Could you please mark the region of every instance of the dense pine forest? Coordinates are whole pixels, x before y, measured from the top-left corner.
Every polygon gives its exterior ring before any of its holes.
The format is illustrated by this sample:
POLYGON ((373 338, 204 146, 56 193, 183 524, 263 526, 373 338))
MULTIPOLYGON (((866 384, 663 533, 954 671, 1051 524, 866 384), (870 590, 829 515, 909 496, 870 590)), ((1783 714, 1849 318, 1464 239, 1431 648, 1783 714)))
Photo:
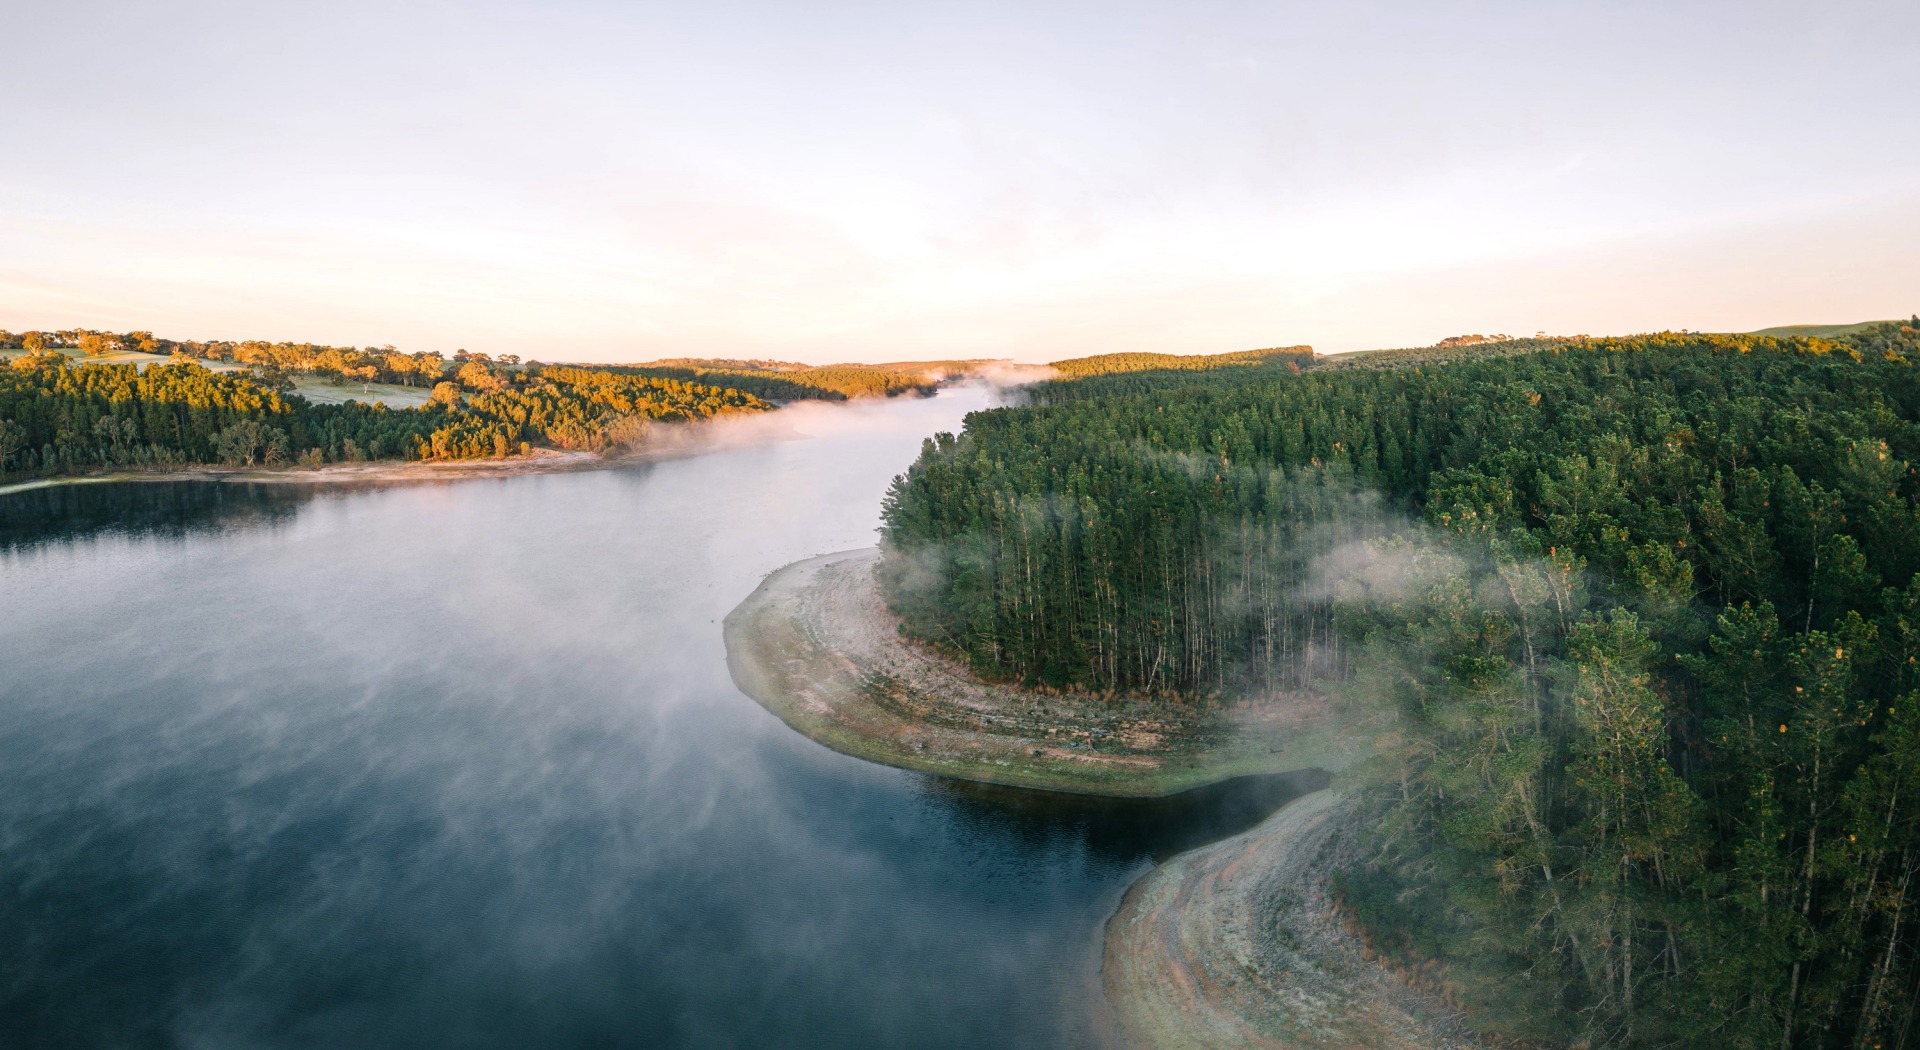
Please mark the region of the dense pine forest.
POLYGON ((1067 690, 1147 694, 1190 705, 1325 689, 1356 717, 1392 726, 1356 777, 1359 849, 1338 877, 1344 901, 1381 947, 1429 966, 1485 1032, 1567 1046, 1902 1047, 1920 1043, 1920 404, 1920 317, 1826 339, 1666 334, 1626 339, 1526 340, 1269 368, 1089 375, 1037 386, 1028 405, 972 414, 962 434, 932 438, 885 503, 883 585, 910 633, 966 658, 981 674, 1067 690))
POLYGON ((305 465, 384 459, 464 459, 528 454, 535 447, 604 452, 642 443, 651 424, 706 419, 725 413, 768 409, 768 402, 740 391, 664 378, 558 366, 504 366, 473 356, 451 372, 431 371, 432 400, 420 409, 392 409, 377 403, 314 404, 290 392, 290 383, 272 369, 216 372, 185 356, 147 366, 76 361, 49 350, 34 350, 0 364, 0 474, 48 475, 102 468, 172 468, 190 464, 305 465))

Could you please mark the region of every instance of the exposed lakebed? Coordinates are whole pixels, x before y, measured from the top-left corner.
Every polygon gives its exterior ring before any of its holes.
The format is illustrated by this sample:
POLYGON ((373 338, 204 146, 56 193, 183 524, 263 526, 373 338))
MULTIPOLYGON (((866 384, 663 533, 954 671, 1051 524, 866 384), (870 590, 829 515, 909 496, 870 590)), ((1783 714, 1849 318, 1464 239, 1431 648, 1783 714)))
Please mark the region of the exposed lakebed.
POLYGON ((1064 797, 953 782, 849 759, 805 740, 739 692, 728 675, 718 622, 771 571, 804 557, 871 544, 884 486, 933 430, 950 429, 991 395, 963 388, 930 400, 788 410, 746 425, 707 454, 613 471, 360 490, 195 482, 80 486, 0 497, 0 939, 0 1042, 8 1045, 297 1046, 1102 1046, 1112 1034, 1100 978, 1103 924, 1152 861, 1248 827, 1311 783, 1257 778, 1143 803, 1064 797))

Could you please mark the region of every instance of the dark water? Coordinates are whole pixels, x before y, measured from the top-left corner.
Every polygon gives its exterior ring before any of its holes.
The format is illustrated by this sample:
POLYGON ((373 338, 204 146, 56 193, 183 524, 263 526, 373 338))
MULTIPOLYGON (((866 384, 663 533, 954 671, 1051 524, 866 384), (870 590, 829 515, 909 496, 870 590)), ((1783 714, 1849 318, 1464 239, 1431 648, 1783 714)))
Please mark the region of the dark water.
POLYGON ((718 622, 766 573, 801 556, 870 544, 883 488, 933 429, 951 429, 988 395, 957 390, 928 401, 797 411, 744 425, 720 451, 640 469, 342 493, 232 484, 100 485, 0 496, 0 1045, 30 1047, 982 1047, 1100 1045, 1110 1036, 1097 981, 1101 927, 1127 885, 1158 857, 1249 826, 1299 790, 1289 780, 1253 780, 1170 801, 1128 805, 969 786, 861 763, 802 740, 735 690, 726 672, 718 622))

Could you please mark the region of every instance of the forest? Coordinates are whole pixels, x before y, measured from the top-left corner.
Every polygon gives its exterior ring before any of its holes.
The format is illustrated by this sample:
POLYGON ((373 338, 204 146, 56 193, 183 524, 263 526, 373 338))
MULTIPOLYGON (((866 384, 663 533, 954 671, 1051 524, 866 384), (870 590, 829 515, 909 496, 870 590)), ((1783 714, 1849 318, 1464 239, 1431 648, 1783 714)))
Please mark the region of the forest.
POLYGON ((881 366, 849 365, 812 366, 779 362, 707 362, 695 358, 674 361, 609 367, 610 371, 719 386, 738 390, 771 401, 810 400, 844 401, 850 398, 932 393, 937 383, 918 372, 905 372, 881 366))
POLYGON ((418 409, 391 409, 381 404, 315 404, 293 393, 284 373, 273 366, 216 373, 186 355, 149 365, 76 361, 39 345, 0 364, 0 474, 51 475, 105 468, 164 469, 196 464, 317 466, 338 461, 467 459, 529 454, 536 447, 604 453, 641 444, 655 422, 684 422, 773 407, 752 394, 673 379, 561 366, 506 366, 473 354, 450 373, 434 371, 430 403, 418 409))
POLYGON ((1379 948, 1443 976, 1446 993, 1486 1035, 1565 1046, 1896 1047, 1920 1042, 1920 594, 1920 317, 1823 338, 1685 334, 1502 342, 1309 361, 1294 369, 1085 370, 1033 389, 1029 404, 971 414, 961 434, 934 436, 885 500, 882 583, 906 630, 996 678, 1097 696, 1125 693, 1201 705, 1324 691, 1352 718, 1390 727, 1352 777, 1357 841, 1335 879, 1345 907, 1379 948))
MULTIPOLYGON (((386 383, 429 388, 470 365, 494 371, 510 371, 523 365, 518 355, 493 356, 460 350, 450 359, 437 352, 404 353, 391 346, 358 348, 285 341, 172 340, 144 331, 122 333, 77 329, 45 332, 0 332, 0 350, 79 350, 91 357, 135 353, 245 366, 268 380, 308 374, 339 383, 386 383)), ((838 401, 850 398, 931 393, 937 384, 930 376, 967 370, 978 361, 934 361, 876 365, 844 364, 820 366, 774 360, 674 358, 640 364, 587 366, 599 371, 655 378, 737 391, 769 401, 813 399, 838 401)), ((525 366, 536 369, 542 364, 531 360, 525 366)))
POLYGON ((270 381, 297 374, 310 374, 341 382, 379 382, 430 388, 444 379, 450 369, 458 369, 473 361, 487 367, 519 365, 517 355, 503 355, 497 360, 486 355, 457 351, 451 362, 441 353, 402 353, 392 346, 359 348, 282 341, 172 340, 142 330, 123 333, 77 329, 15 333, 0 330, 0 348, 39 352, 75 349, 95 358, 121 354, 145 354, 245 366, 270 381))

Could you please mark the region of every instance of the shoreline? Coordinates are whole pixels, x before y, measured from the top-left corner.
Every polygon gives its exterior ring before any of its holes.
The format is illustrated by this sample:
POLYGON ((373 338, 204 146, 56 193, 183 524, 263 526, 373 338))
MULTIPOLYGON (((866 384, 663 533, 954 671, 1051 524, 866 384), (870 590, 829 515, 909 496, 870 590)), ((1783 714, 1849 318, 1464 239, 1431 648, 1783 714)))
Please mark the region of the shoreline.
POLYGON ((117 469, 96 473, 36 478, 0 485, 0 497, 43 489, 91 484, 195 481, 199 482, 328 485, 381 485, 496 478, 606 470, 694 455, 711 446, 697 440, 683 440, 657 447, 636 449, 611 457, 596 453, 540 449, 527 456, 454 460, 378 460, 355 463, 332 463, 317 467, 262 466, 234 467, 207 464, 155 470, 117 469))
POLYGON ((571 457, 591 454, 559 453, 569 458, 564 462, 547 464, 544 457, 512 457, 501 459, 446 461, 378 461, 332 464, 311 468, 193 466, 180 468, 149 470, 125 469, 96 473, 31 479, 0 486, 0 497, 49 488, 108 483, 197 481, 238 483, 313 484, 389 483, 568 472, 616 465, 622 461, 590 457, 597 462, 575 464, 571 457))
MULTIPOLYGON (((957 661, 901 637, 873 576, 880 552, 868 548, 807 558, 772 573, 724 620, 728 666, 738 687, 793 729, 830 749, 869 761, 951 778, 1035 790, 1119 797, 1158 797, 1250 774, 1340 770, 1366 743, 1318 697, 1282 696, 1220 712, 1044 693, 979 680, 957 661)), ((1105 926, 1099 980, 1125 1045, 1173 1050, 1223 1047, 1332 1050, 1358 1046, 1411 1050, 1480 1050, 1450 1005, 1399 980, 1346 928, 1328 896, 1325 878, 1351 844, 1344 834, 1349 811, 1337 785, 1293 799, 1250 830, 1170 858, 1134 880, 1105 926)))
POLYGON ((1159 1048, 1260 1048, 1264 1050, 1340 1050, 1359 1046, 1403 1050, 1477 1050, 1484 1045, 1462 1029, 1456 1010, 1434 995, 1419 992, 1394 976, 1341 923, 1326 892, 1325 871, 1343 851, 1348 808, 1337 787, 1301 796, 1247 832, 1176 856, 1136 880, 1107 924, 1102 974, 1107 996, 1128 1046, 1159 1048))
POLYGON ((1047 694, 980 680, 954 659, 902 638, 873 576, 879 550, 868 548, 805 559, 772 573, 724 621, 729 670, 740 689, 801 734, 841 753, 887 765, 961 779, 1031 789, 1119 797, 1159 797, 1245 775, 1340 769, 1354 757, 1331 706, 1321 696, 1291 695, 1220 709, 1068 694, 1047 694))
MULTIPOLYGON (((530 455, 480 459, 442 460, 374 460, 356 463, 331 463, 316 467, 282 466, 237 467, 209 464, 146 470, 130 468, 104 469, 94 473, 28 478, 0 485, 0 497, 49 488, 102 483, 189 481, 286 484, 389 484, 493 478, 605 470, 684 457, 726 447, 723 425, 730 417, 722 416, 702 420, 663 424, 653 430, 653 443, 609 456, 593 452, 535 448, 530 455)), ((935 384, 935 392, 894 396, 935 397, 940 389, 961 384, 962 380, 944 379, 935 384)), ((782 414, 776 410, 750 414, 745 418, 774 419, 782 414)), ((1005 390, 1005 385, 984 380, 989 385, 1005 390)), ((841 405, 869 399, 850 398, 841 405)), ((793 402, 776 402, 780 409, 793 402)))

